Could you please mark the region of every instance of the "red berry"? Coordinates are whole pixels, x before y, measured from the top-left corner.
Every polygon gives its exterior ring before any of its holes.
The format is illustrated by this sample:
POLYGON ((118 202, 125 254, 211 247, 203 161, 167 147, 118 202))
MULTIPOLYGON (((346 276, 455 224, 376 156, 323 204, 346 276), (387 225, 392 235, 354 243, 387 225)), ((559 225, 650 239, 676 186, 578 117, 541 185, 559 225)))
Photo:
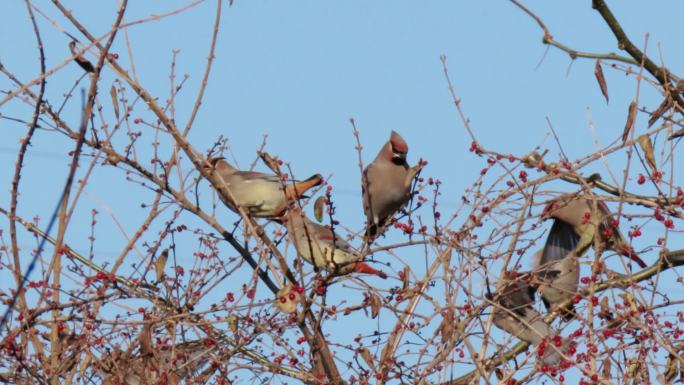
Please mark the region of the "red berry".
POLYGON ((556 336, 553 338, 553 342, 556 347, 558 347, 562 346, 562 338, 560 336, 556 336))

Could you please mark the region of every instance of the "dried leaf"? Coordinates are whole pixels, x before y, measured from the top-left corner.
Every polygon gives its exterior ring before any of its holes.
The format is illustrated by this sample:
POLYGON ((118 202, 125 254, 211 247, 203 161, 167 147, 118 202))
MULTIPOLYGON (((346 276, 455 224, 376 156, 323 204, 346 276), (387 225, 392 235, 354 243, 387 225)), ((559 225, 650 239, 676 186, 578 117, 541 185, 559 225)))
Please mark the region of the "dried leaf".
POLYGON ((644 134, 638 137, 637 140, 641 148, 644 153, 646 160, 652 171, 654 173, 658 171, 656 163, 655 158, 653 147, 650 136, 644 134))
POLYGON ((624 293, 618 294, 624 299, 625 303, 629 305, 631 310, 638 314, 639 310, 635 302, 635 298, 631 293, 627 292, 628 293, 624 293))
POLYGON ((453 334, 454 330, 454 313, 451 311, 446 311, 446 312, 438 329, 441 336, 442 342, 445 343, 450 340, 453 334))
POLYGON ((371 308, 371 315, 373 319, 377 317, 381 308, 382 304, 382 300, 381 299, 378 295, 371 293, 369 295, 368 302, 371 308))
POLYGON ((500 368, 495 368, 495 374, 497 378, 497 380, 501 381, 504 378, 504 374, 500 368))
POLYGON ((376 371, 375 366, 375 364, 370 352, 369 352, 367 348, 363 347, 362 347, 358 349, 358 352, 366 363, 372 370, 372 371, 376 371))
POLYGON ((153 355, 154 351, 152 340, 152 324, 146 323, 143 327, 139 336, 140 351, 144 354, 148 354, 153 355))
POLYGON ((596 60, 596 63, 594 71, 595 76, 598 83, 600 87, 602 93, 605 98, 607 103, 609 102, 608 89, 602 69, 601 65, 599 60, 596 60))
POLYGON ((668 139, 670 140, 678 138, 684 136, 684 129, 681 129, 670 135, 668 139))
POLYGON ((168 258, 168 253, 169 255, 168 249, 165 249, 157 258, 154 263, 157 281, 161 281, 164 275, 164 271, 168 258))
POLYGON ((636 381, 636 377, 639 372, 640 368, 640 361, 637 359, 629 359, 628 362, 628 369, 629 377, 635 381, 636 381))
POLYGON ((674 379, 680 372, 679 367, 679 362, 678 357, 674 356, 675 355, 670 354, 667 361, 666 366, 664 373, 664 379, 666 384, 672 383, 674 379))
POLYGON ((323 217, 324 209, 327 198, 325 196, 321 196, 316 199, 316 200, 314 204, 314 216, 318 222, 322 222, 323 221, 323 217))
POLYGON ((667 97, 666 97, 656 110, 652 113, 651 117, 648 122, 648 126, 649 128, 668 110, 672 107, 673 103, 671 98, 667 97))
POLYGON ((226 320, 229 328, 234 335, 238 335, 238 318, 232 315, 226 318, 226 320))
POLYGON ((628 107, 628 115, 626 123, 623 131, 622 138, 623 144, 627 140, 635 122, 637 111, 637 103, 633 100, 628 107))
POLYGON ((603 378, 608 379, 610 378, 611 370, 611 362, 610 358, 606 358, 605 360, 604 358, 603 365, 602 374, 603 378))
POLYGON ((119 119, 120 115, 120 111, 118 101, 118 97, 116 89, 114 85, 112 85, 110 89, 110 95, 111 97, 115 115, 117 120, 119 119))

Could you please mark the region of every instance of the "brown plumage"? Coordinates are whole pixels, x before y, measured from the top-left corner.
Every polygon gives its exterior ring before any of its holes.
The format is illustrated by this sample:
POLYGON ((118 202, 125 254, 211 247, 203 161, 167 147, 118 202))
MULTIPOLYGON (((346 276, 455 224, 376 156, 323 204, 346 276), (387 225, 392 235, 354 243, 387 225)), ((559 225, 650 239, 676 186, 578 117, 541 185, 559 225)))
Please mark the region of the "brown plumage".
POLYGON ((413 180, 423 166, 422 162, 413 167, 409 167, 406 160, 408 145, 397 132, 392 131, 389 139, 383 146, 372 163, 369 164, 363 172, 362 183, 364 212, 367 218, 367 237, 369 242, 377 235, 379 228, 385 225, 390 218, 408 202, 411 197, 411 187, 413 180))
POLYGON ((545 322, 542 314, 535 310, 533 306, 535 299, 534 295, 535 289, 533 285, 528 282, 531 278, 528 274, 520 274, 516 272, 505 272, 504 277, 497 286, 497 291, 488 298, 494 303, 493 322, 495 326, 544 351, 540 353, 543 365, 552 366, 558 365, 562 358, 560 352, 565 350, 568 345, 567 340, 562 340, 561 346, 553 346, 558 332, 545 322), (544 341, 543 348, 539 347, 544 341))
POLYGON ((388 277, 385 273, 373 268, 364 262, 362 258, 352 246, 329 228, 313 222, 298 208, 290 208, 284 217, 280 219, 288 230, 288 237, 295 247, 298 253, 303 259, 319 268, 337 275, 341 275, 356 272, 376 275, 384 279, 388 277))
POLYGON ((256 172, 238 170, 221 158, 208 160, 212 166, 212 170, 220 176, 233 197, 225 197, 220 194, 222 201, 232 210, 237 212, 236 207, 241 207, 250 215, 254 217, 263 217, 270 218, 282 216, 287 209, 291 202, 300 198, 311 188, 323 184, 323 178, 320 174, 316 174, 305 180, 293 183, 282 181, 278 176, 256 172))
POLYGON ((593 236, 598 235, 605 248, 610 249, 630 258, 642 268, 647 266, 639 257, 635 251, 624 238, 618 228, 611 226, 612 213, 604 202, 587 194, 566 194, 547 204, 542 214, 542 218, 552 218, 570 225, 561 230, 567 232, 571 230, 580 237, 577 254, 581 255, 589 246, 593 246, 593 236), (593 204, 594 200, 596 204, 596 213, 593 204))

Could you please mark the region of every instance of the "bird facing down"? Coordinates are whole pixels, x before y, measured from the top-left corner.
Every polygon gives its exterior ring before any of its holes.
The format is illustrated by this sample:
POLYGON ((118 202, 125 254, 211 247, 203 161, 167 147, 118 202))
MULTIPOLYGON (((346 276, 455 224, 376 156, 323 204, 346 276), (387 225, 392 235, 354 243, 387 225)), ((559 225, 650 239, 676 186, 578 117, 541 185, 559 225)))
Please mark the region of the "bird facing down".
POLYGON ((586 194, 566 194, 548 203, 542 214, 543 219, 552 218, 570 225, 561 230, 567 232, 573 231, 579 238, 575 252, 579 257, 593 244, 594 237, 598 236, 604 247, 615 251, 630 258, 642 268, 647 266, 639 257, 632 247, 626 241, 611 219, 612 215, 606 204, 602 201, 586 194))
POLYGON ((494 325, 501 329, 538 348, 538 354, 542 359, 542 364, 548 366, 555 366, 561 363, 561 354, 569 345, 567 340, 563 340, 551 326, 545 322, 542 314, 533 308, 535 288, 527 281, 532 277, 509 271, 504 273, 504 278, 500 281, 494 294, 487 297, 493 302, 494 308, 492 316, 494 325))
POLYGON ((288 237, 295 247, 299 255, 305 260, 318 268, 323 269, 337 275, 342 275, 354 272, 376 275, 384 279, 388 277, 385 273, 370 266, 364 262, 362 257, 343 239, 329 228, 313 222, 298 208, 289 208, 286 215, 280 219, 288 230, 288 237))
MULTIPOLYGON (((577 291, 579 280, 579 266, 578 257, 575 251, 579 242, 580 237, 576 234, 571 226, 565 222, 559 220, 555 220, 549 233, 544 248, 535 254, 533 265, 533 273, 539 283, 538 290, 548 311, 554 310, 553 306, 573 297, 577 291)), ((565 320, 569 320, 574 317, 574 304, 570 302, 561 311, 565 320)))
POLYGON ((404 139, 396 132, 392 131, 389 139, 383 146, 374 160, 363 170, 362 185, 364 212, 367 218, 367 239, 369 243, 377 234, 379 229, 385 225, 390 218, 408 202, 411 197, 411 186, 414 179, 425 164, 421 159, 418 165, 411 167, 407 164, 406 158, 408 151, 408 146, 404 139))
POLYGON ((222 200, 231 210, 238 212, 237 207, 243 208, 249 215, 256 217, 275 218, 283 215, 291 202, 300 198, 310 189, 323 183, 323 178, 320 174, 316 174, 305 180, 292 183, 281 180, 278 176, 256 172, 238 170, 221 158, 208 159, 212 169, 224 182, 232 197, 224 197, 223 194, 219 194, 222 200))

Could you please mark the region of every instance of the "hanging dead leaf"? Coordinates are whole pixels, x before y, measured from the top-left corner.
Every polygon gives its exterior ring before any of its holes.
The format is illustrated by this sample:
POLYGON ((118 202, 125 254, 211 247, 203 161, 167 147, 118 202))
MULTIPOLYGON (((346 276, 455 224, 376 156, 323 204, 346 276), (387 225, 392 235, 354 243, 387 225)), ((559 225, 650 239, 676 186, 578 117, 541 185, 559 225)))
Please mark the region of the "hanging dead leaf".
POLYGON ((633 127, 635 122, 637 111, 637 103, 633 100, 628 107, 628 114, 626 123, 623 131, 622 138, 622 142, 624 143, 626 142, 633 127))
POLYGON ((504 378, 504 374, 500 368, 495 368, 495 374, 497 378, 497 380, 501 381, 504 378))
POLYGON ((154 351, 152 340, 152 324, 146 323, 143 327, 139 336, 140 351, 144 354, 153 355, 154 351))
POLYGON ((609 102, 608 89, 607 85, 601 65, 599 60, 596 60, 594 71, 595 76, 600 88, 602 93, 605 98, 607 103, 609 102))
POLYGON ((679 358, 674 355, 669 354, 664 373, 664 379, 666 384, 671 384, 680 371, 679 366, 679 358))
POLYGON ((653 147, 650 137, 645 134, 638 137, 637 140, 641 148, 644 153, 647 163, 651 167, 651 171, 654 173, 658 171, 655 158, 653 147))
POLYGON ((372 370, 372 371, 376 371, 375 364, 371 354, 367 348, 363 347, 362 347, 358 349, 358 352, 366 363, 372 370))
POLYGON ((606 379, 610 378, 611 370, 611 363, 612 365, 610 358, 606 358, 603 362, 602 374, 603 378, 607 378, 606 379))
POLYGON ((368 298, 368 302, 371 308, 371 315, 373 319, 377 317, 379 314, 380 309, 382 305, 382 300, 378 295, 371 293, 370 293, 368 298))
POLYGON ((649 128, 667 111, 673 106, 673 102, 671 98, 670 97, 666 97, 662 103, 659 106, 651 115, 651 117, 648 122, 648 126, 649 128))
POLYGON ((238 335, 238 319, 236 316, 230 315, 232 316, 228 316, 226 320, 229 328, 234 335, 238 335))
POLYGON ((639 374, 640 368, 641 365, 639 360, 637 359, 629 359, 628 362, 628 368, 629 378, 633 379, 632 380, 632 383, 637 383, 637 375, 639 374))
POLYGON ((164 271, 166 264, 168 260, 168 253, 169 255, 168 249, 165 249, 157 258, 154 263, 156 278, 158 282, 161 281, 164 275, 164 271))
POLYGON ((447 310, 438 329, 443 343, 447 343, 451 338, 453 334, 454 330, 454 312, 447 310))
POLYGON ((314 204, 314 216, 318 222, 322 222, 323 221, 323 217, 324 209, 327 198, 325 196, 321 196, 316 199, 316 200, 314 204))
POLYGON ((110 95, 111 97, 115 115, 117 120, 119 119, 120 115, 120 111, 118 101, 118 97, 116 89, 114 85, 112 85, 110 89, 110 95))

